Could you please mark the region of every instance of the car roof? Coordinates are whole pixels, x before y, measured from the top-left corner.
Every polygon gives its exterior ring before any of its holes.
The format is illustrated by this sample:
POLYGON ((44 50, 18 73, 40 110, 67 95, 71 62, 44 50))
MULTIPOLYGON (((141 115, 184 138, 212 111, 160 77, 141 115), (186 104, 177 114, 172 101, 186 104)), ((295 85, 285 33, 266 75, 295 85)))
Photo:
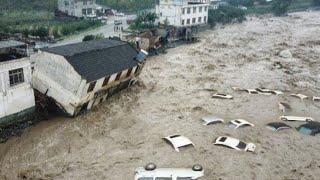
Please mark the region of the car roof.
POLYGON ((221 136, 220 138, 219 136, 219 142, 226 145, 233 147, 235 147, 239 144, 240 140, 230 137, 225 136, 221 136), (221 142, 221 140, 220 142, 221 138, 226 138, 225 141, 221 142))
POLYGON ((309 122, 298 127, 299 128, 304 127, 310 129, 314 131, 320 131, 320 122, 311 122, 313 121, 309 122))
POLYGON ((179 135, 170 135, 172 136, 168 136, 163 139, 165 139, 171 143, 175 148, 177 148, 189 145, 193 145, 192 141, 190 140, 186 137, 179 135))
POLYGON ((292 127, 284 123, 280 122, 270 122, 272 123, 268 123, 267 126, 273 127, 277 129, 283 127, 292 127))
POLYGON ((208 124, 212 122, 219 121, 225 121, 223 119, 218 117, 209 115, 210 116, 206 116, 202 117, 202 120, 206 122, 208 124))
POLYGON ((235 119, 230 121, 234 124, 248 124, 253 125, 253 124, 243 119, 235 119), (239 123, 235 121, 237 121, 241 122, 239 123))
POLYGON ((147 176, 154 177, 187 177, 198 178, 202 176, 203 176, 203 171, 194 171, 190 168, 158 168, 154 170, 150 171, 146 170, 142 167, 140 167, 136 169, 136 173, 141 176, 142 174, 143 176, 141 177, 149 177, 147 176))

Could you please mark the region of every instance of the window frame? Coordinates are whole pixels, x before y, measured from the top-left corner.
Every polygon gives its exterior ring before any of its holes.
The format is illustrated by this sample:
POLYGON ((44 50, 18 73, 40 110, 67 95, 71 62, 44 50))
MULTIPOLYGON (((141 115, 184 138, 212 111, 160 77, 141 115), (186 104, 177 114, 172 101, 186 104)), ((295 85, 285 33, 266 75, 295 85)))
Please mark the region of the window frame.
POLYGON ((24 72, 23 68, 16 68, 18 69, 13 69, 8 71, 9 81, 10 87, 11 87, 21 84, 25 82, 24 72))
POLYGON ((107 76, 109 77, 105 77, 102 85, 103 87, 107 85, 108 85, 108 84, 110 80, 111 76, 107 76))
POLYGON ((118 72, 120 73, 117 73, 117 75, 115 79, 115 81, 117 81, 121 79, 122 72, 118 72))

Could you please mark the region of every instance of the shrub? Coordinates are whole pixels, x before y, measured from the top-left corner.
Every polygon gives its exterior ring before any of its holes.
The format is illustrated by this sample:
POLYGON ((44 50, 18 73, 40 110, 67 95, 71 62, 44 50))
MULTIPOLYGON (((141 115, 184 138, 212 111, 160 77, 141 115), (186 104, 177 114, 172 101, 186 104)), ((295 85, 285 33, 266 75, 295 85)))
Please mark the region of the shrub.
POLYGON ((314 5, 319 6, 320 6, 320 0, 313 0, 314 5))
POLYGON ((211 9, 210 9, 208 13, 208 24, 212 25, 210 26, 214 26, 218 23, 227 24, 227 23, 236 22, 243 22, 245 19, 245 11, 241 9, 235 7, 229 6, 222 6, 215 10, 211 9))
POLYGON ((292 0, 274 0, 274 2, 272 4, 272 8, 271 8, 273 13, 277 16, 281 16, 286 14, 292 2, 292 0))

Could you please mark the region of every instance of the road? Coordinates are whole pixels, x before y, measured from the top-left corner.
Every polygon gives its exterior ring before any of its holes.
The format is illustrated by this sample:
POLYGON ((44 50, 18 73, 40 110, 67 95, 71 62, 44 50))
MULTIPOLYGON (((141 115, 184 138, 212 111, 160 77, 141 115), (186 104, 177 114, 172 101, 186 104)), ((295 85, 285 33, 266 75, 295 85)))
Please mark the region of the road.
POLYGON ((126 20, 129 19, 134 19, 136 15, 126 15, 128 16, 120 17, 116 17, 116 16, 108 18, 108 23, 104 25, 97 28, 82 32, 78 34, 72 35, 63 40, 51 45, 48 45, 51 47, 69 44, 80 42, 82 41, 83 37, 85 37, 87 35, 93 35, 102 34, 106 37, 115 36, 119 37, 119 33, 114 32, 114 21, 117 20, 122 20, 124 29, 128 28, 129 27, 126 20))

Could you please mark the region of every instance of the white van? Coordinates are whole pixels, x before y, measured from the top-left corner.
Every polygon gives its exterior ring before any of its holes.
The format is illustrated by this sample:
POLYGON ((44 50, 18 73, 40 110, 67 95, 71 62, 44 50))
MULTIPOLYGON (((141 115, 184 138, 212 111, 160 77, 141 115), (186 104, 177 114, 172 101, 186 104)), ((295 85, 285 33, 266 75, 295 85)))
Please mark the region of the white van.
POLYGON ((204 171, 201 165, 195 165, 191 168, 156 168, 155 164, 150 163, 146 166, 137 168, 135 172, 135 180, 196 180, 203 176, 204 176, 204 171))

